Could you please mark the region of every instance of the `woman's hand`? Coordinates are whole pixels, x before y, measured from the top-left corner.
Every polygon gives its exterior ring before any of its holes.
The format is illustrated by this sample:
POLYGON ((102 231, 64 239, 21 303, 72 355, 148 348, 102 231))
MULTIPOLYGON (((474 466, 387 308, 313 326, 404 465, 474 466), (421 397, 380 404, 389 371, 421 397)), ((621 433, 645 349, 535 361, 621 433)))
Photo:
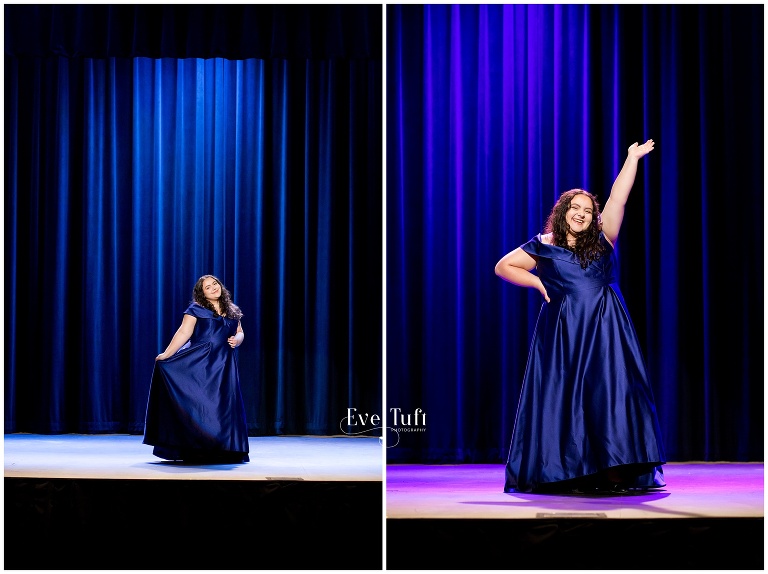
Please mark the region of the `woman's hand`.
POLYGON ((653 139, 648 139, 644 144, 640 145, 636 142, 629 146, 628 151, 628 156, 636 159, 640 159, 654 149, 654 143, 653 139))
POLYGON ((539 284, 537 287, 539 291, 547 303, 550 303, 550 298, 549 298, 545 287, 541 281, 539 279, 539 284))
POLYGON ((156 356, 155 360, 157 361, 160 360, 165 360, 167 357, 166 353, 164 352, 156 356))
POLYGON ((238 330, 235 335, 228 338, 227 341, 228 343, 233 349, 240 345, 244 339, 244 333, 238 325, 238 330))

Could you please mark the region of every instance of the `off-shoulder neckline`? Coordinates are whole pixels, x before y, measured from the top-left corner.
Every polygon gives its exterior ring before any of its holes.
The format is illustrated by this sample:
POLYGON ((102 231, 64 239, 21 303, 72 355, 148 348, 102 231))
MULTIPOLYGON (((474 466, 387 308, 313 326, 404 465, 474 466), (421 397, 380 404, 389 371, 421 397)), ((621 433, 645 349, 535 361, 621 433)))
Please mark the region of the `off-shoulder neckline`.
MULTIPOLYGON (((539 232, 536 237, 541 244, 561 249, 568 251, 572 253, 569 249, 553 244, 554 243, 544 241, 544 237, 547 236, 551 241, 552 233, 544 234, 539 232)), ((608 245, 612 249, 616 249, 601 230, 600 235, 608 245)))
POLYGON ((211 313, 212 314, 214 318, 222 318, 220 319, 229 318, 225 315, 222 315, 213 311, 212 311, 201 305, 197 302, 196 301, 192 301, 191 305, 197 306, 201 309, 211 313))

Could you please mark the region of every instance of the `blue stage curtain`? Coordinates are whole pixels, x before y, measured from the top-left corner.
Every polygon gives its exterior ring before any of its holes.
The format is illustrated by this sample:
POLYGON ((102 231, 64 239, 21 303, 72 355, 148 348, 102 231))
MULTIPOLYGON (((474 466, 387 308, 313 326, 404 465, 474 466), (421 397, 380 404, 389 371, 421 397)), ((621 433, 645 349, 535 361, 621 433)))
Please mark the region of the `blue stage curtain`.
MULTIPOLYGON (((197 277, 210 272, 221 279, 243 311, 244 345, 237 351, 250 435, 341 434, 348 407, 379 414, 382 400, 382 61, 376 54, 311 55, 311 46, 289 58, 115 57, 13 54, 5 47, 5 432, 142 433, 154 357, 167 346, 180 323, 197 277)), ((380 7, 363 19, 339 20, 360 29, 382 25, 380 7)))
POLYGON ((593 191, 604 205, 631 142, 654 138, 657 148, 641 162, 618 243, 621 285, 645 352, 669 460, 763 460, 763 5, 388 5, 386 35, 387 71, 387 141, 386 394, 388 461, 431 463, 505 462, 527 356, 541 298, 538 292, 507 284, 493 274, 499 258, 539 232, 559 193, 577 186, 593 191))

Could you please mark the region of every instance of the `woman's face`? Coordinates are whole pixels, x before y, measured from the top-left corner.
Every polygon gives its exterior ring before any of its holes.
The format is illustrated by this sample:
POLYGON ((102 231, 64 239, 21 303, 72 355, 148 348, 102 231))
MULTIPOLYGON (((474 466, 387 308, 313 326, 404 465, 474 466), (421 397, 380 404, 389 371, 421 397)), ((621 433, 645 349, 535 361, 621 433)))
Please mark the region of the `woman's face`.
POLYGON ((582 193, 573 197, 566 213, 566 221, 569 227, 568 235, 574 235, 586 230, 591 225, 593 217, 593 204, 590 198, 582 193))
POLYGON ((221 294, 221 288, 219 283, 216 279, 212 278, 206 278, 203 282, 202 289, 203 287, 203 292, 206 298, 211 301, 216 301, 220 298, 221 294))

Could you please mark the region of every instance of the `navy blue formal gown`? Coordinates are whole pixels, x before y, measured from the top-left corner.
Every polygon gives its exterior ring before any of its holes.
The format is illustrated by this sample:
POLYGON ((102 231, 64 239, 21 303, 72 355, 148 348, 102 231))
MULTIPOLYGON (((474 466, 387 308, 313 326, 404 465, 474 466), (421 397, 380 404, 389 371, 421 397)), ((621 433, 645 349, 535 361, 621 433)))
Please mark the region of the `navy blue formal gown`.
POLYGON ((539 234, 520 247, 537 260, 536 272, 547 290, 550 301, 541 307, 529 353, 506 466, 505 492, 542 492, 606 487, 606 470, 612 468, 622 476, 621 487, 642 489, 665 486, 661 465, 666 463, 654 401, 640 345, 614 274, 615 251, 601 233, 600 241, 607 247, 603 256, 583 269, 574 253, 565 248, 543 243, 539 234))
POLYGON ((239 379, 236 350, 230 347, 226 339, 236 334, 238 320, 219 316, 196 303, 191 303, 184 312, 197 318, 191 339, 169 359, 155 361, 148 401, 143 444, 154 445, 153 454, 164 459, 203 463, 237 463, 249 461, 249 446, 245 411, 239 379))

